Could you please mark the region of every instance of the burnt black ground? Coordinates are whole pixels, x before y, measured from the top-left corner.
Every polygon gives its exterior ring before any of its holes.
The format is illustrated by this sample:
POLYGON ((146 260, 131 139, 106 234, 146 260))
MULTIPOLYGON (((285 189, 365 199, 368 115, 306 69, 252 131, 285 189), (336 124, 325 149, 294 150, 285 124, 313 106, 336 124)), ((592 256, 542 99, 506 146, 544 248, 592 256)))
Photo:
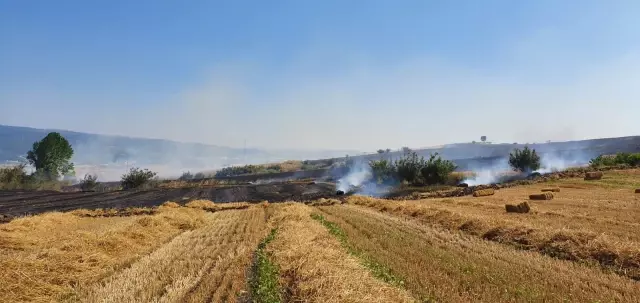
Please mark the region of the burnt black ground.
POLYGON ((335 184, 319 182, 314 184, 300 183, 276 183, 257 185, 245 185, 225 187, 211 187, 167 189, 153 189, 138 191, 117 191, 100 193, 92 192, 23 191, 0 191, 0 214, 7 216, 17 216, 54 211, 66 211, 83 208, 87 209, 108 208, 145 207, 157 206, 167 201, 182 203, 198 199, 206 199, 215 202, 260 202, 266 200, 270 202, 299 201, 307 201, 336 196, 335 184))

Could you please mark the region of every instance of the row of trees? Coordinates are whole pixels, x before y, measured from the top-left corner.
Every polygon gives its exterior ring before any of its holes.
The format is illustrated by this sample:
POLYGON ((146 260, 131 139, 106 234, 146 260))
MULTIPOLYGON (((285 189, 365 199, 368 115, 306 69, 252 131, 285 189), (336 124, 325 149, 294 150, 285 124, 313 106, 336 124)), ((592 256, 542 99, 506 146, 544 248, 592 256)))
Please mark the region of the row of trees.
MULTIPOLYGON (((406 182, 413 185, 428 185, 456 183, 462 180, 450 177, 457 168, 456 164, 449 160, 442 159, 438 153, 431 154, 427 159, 410 150, 405 150, 404 156, 394 161, 387 159, 372 160, 369 163, 374 181, 378 183, 387 184, 397 182, 406 182)), ((534 149, 525 147, 521 150, 516 148, 509 156, 509 163, 514 171, 528 173, 540 169, 540 158, 534 149)))
MULTIPOLYGON (((25 170, 27 162, 13 167, 0 169, 0 186, 8 188, 24 188, 39 187, 39 185, 46 182, 50 184, 57 183, 58 179, 63 176, 75 176, 74 165, 71 161, 74 151, 67 139, 57 132, 50 132, 41 140, 33 143, 31 150, 28 151, 26 158, 29 164, 36 169, 33 173, 27 174, 25 170)), ((147 169, 132 168, 130 171, 124 174, 121 179, 121 185, 123 189, 137 188, 149 183, 156 178, 157 174, 147 169)), ((80 182, 83 190, 95 190, 99 184, 97 176, 88 174, 80 182)))
POLYGON ((640 153, 616 153, 618 154, 608 156, 602 155, 599 156, 590 160, 590 166, 594 167, 613 166, 619 165, 636 166, 640 166, 640 153))
POLYGON ((449 175, 458 167, 451 161, 442 159, 437 153, 433 154, 427 160, 415 152, 411 151, 404 154, 404 156, 395 161, 384 159, 370 161, 369 164, 375 182, 386 184, 396 182, 405 182, 415 185, 422 185, 445 184, 449 175))

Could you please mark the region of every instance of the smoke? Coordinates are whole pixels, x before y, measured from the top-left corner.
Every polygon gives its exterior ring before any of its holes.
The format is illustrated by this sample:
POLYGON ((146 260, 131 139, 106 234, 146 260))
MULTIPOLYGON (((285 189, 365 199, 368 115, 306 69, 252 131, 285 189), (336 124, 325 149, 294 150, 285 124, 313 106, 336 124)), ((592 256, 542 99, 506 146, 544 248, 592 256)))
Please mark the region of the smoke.
POLYGON ((588 164, 591 157, 583 152, 579 152, 574 154, 566 156, 560 156, 556 154, 545 154, 541 156, 541 168, 535 172, 543 174, 558 171, 564 170, 571 167, 575 167, 582 166, 588 164))
POLYGON ((350 167, 346 175, 340 178, 337 182, 337 189, 342 191, 347 192, 353 189, 361 187, 366 182, 371 179, 372 172, 368 164, 367 164, 362 161, 357 161, 350 167))
MULTIPOLYGON (((580 148, 570 151, 550 151, 540 155, 541 168, 530 173, 538 172, 536 173, 544 174, 564 170, 571 167, 577 167, 587 165, 589 161, 595 154, 590 153, 583 150, 586 146, 581 146, 580 148)), ((470 169, 474 175, 462 181, 471 186, 475 185, 499 183, 512 179, 521 179, 527 177, 528 173, 519 174, 515 174, 508 163, 508 157, 504 158, 485 166, 479 165, 470 167, 470 169)))
POLYGON ((474 167, 470 170, 473 172, 473 176, 466 179, 462 182, 472 186, 483 184, 487 184, 496 183, 501 177, 505 176, 505 173, 510 171, 510 169, 507 158, 505 158, 489 166, 483 166, 474 167))
POLYGON ((364 161, 357 161, 349 167, 348 172, 338 179, 336 186, 336 189, 347 193, 349 192, 361 195, 376 197, 382 197, 393 187, 388 184, 379 184, 374 180, 372 171, 368 163, 364 161))

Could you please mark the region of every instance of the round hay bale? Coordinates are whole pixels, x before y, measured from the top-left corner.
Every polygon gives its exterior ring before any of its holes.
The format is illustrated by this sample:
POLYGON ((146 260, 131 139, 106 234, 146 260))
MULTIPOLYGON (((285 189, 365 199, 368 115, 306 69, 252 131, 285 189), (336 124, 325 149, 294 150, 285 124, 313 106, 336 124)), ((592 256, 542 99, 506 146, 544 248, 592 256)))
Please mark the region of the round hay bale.
POLYGON ((539 194, 535 194, 529 195, 529 199, 532 200, 549 200, 553 199, 554 196, 552 192, 546 192, 539 194))
POLYGON ((517 205, 507 204, 505 204, 505 208, 506 212, 511 213, 528 213, 530 212, 530 208, 529 204, 525 201, 517 205))
POLYGON ((540 190, 543 192, 560 192, 560 188, 544 188, 540 190))
POLYGON ((517 205, 507 204, 505 204, 505 208, 507 213, 517 213, 519 211, 517 205))
POLYGON ((495 190, 492 188, 486 188, 488 189, 483 189, 474 191, 473 194, 474 197, 478 197, 494 195, 495 194, 495 190))
POLYGON ((584 180, 599 180, 602 178, 603 174, 601 171, 597 171, 593 172, 587 172, 585 175, 584 180))
POLYGON ((530 212, 530 208, 529 204, 525 201, 526 202, 523 202, 518 205, 518 209, 520 210, 520 213, 528 213, 530 212))

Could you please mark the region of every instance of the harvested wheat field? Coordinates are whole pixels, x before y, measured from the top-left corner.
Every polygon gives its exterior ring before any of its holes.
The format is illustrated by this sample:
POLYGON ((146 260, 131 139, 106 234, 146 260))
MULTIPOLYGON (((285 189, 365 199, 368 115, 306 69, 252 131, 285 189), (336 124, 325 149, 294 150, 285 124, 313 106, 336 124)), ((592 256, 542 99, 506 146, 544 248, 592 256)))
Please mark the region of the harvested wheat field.
POLYGON ((65 213, 55 212, 19 218, 0 226, 0 302, 498 302, 640 302, 640 196, 634 193, 640 185, 640 170, 606 172, 600 180, 567 179, 497 190, 487 196, 401 201, 352 196, 340 200, 324 199, 307 203, 241 203, 221 204, 199 199, 185 204, 168 202, 156 207, 145 208, 80 210, 65 213), (561 189, 545 193, 554 197, 549 200, 529 200, 549 187, 561 189))
POLYGON ((403 218, 352 205, 319 207, 319 211, 343 230, 350 244, 381 264, 385 264, 398 279, 402 279, 406 288, 416 299, 429 302, 593 302, 633 302, 640 297, 640 285, 633 280, 611 273, 606 273, 596 268, 581 265, 573 262, 557 260, 537 253, 523 251, 460 233, 429 227, 416 220, 403 218))
POLYGON ((464 233, 488 240, 505 244, 520 249, 533 251, 556 258, 598 266, 635 280, 640 280, 640 199, 629 189, 636 186, 640 179, 640 171, 612 172, 604 175, 603 179, 596 181, 584 181, 580 179, 570 179, 554 181, 552 185, 562 188, 561 192, 554 193, 554 199, 540 201, 528 200, 530 194, 538 192, 550 185, 545 183, 498 190, 495 195, 483 197, 466 197, 443 199, 428 199, 416 201, 392 201, 362 197, 351 197, 349 203, 369 207, 379 211, 413 218, 426 225, 464 233), (527 200, 532 210, 527 214, 509 213, 505 212, 505 204, 518 204, 527 200))

